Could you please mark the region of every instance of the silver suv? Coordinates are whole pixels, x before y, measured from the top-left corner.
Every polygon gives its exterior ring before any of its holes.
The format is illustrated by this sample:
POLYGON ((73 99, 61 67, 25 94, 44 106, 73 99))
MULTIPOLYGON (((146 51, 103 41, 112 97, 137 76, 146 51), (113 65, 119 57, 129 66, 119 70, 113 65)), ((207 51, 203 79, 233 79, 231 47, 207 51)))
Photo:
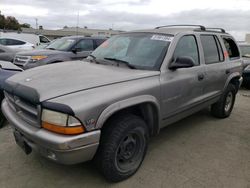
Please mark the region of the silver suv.
POLYGON ((187 26, 164 26, 149 30, 143 30, 124 33, 113 37, 106 41, 91 54, 86 60, 42 66, 13 76, 7 80, 5 86, 5 99, 2 104, 2 111, 13 128, 16 142, 27 154, 34 150, 47 158, 59 163, 68 164, 74 164, 94 159, 99 169, 108 180, 116 182, 126 179, 135 173, 140 166, 146 153, 150 137, 159 133, 162 128, 211 105, 211 113, 218 118, 225 118, 229 116, 233 108, 236 94, 241 83, 242 62, 238 48, 233 37, 221 29, 209 29, 202 26, 187 26))

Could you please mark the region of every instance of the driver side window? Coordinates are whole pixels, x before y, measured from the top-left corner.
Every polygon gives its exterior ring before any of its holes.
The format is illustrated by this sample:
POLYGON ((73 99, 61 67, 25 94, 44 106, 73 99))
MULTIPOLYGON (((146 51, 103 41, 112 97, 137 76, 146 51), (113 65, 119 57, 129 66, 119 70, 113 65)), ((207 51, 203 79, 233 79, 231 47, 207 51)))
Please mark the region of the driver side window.
POLYGON ((193 59, 195 63, 196 66, 200 64, 199 61, 199 56, 198 49, 195 37, 192 35, 186 35, 188 36, 184 36, 179 40, 174 52, 173 58, 175 59, 179 57, 189 57, 193 59))
POLYGON ((92 51, 94 49, 93 44, 93 40, 88 39, 84 39, 82 40, 76 44, 75 49, 76 47, 77 51, 81 52, 82 51, 92 51))

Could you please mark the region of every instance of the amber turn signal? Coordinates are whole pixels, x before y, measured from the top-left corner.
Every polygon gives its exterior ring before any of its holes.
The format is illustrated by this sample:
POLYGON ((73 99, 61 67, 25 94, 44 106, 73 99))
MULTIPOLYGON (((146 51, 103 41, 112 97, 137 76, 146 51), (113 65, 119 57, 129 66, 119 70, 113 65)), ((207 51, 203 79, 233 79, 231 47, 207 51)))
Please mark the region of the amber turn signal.
POLYGON ((84 133, 84 131, 85 131, 83 126, 82 125, 76 126, 71 126, 73 127, 67 126, 60 126, 48 123, 49 122, 42 122, 42 126, 43 128, 56 133, 68 135, 74 135, 84 133))

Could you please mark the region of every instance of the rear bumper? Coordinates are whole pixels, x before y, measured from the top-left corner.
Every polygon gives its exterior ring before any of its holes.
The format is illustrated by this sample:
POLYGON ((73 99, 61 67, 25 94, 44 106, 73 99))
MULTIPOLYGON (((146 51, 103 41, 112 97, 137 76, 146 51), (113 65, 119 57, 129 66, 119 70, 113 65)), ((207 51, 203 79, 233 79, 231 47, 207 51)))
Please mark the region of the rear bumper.
POLYGON ((5 116, 14 130, 19 132, 22 136, 24 141, 35 151, 39 153, 43 156, 56 162, 64 164, 74 164, 86 161, 91 160, 95 154, 99 144, 100 134, 100 130, 90 132, 78 135, 70 136, 53 133, 44 129, 35 127, 28 124, 24 121, 16 114, 12 110, 9 106, 5 99, 2 103, 2 111, 5 116))

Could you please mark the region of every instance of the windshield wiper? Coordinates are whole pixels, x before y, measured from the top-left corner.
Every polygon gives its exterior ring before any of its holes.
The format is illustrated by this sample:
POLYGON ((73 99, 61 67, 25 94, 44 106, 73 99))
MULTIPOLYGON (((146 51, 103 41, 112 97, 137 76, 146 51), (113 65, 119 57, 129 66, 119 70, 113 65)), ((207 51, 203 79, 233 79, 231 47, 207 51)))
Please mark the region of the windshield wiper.
POLYGON ((97 58, 93 55, 91 54, 87 56, 93 58, 89 61, 92 62, 93 62, 97 64, 101 64, 95 59, 97 58))
POLYGON ((124 60, 113 58, 106 57, 103 59, 114 61, 118 63, 117 66, 119 66, 119 63, 123 63, 124 64, 130 68, 132 69, 136 69, 137 68, 133 65, 132 65, 128 62, 124 60))

